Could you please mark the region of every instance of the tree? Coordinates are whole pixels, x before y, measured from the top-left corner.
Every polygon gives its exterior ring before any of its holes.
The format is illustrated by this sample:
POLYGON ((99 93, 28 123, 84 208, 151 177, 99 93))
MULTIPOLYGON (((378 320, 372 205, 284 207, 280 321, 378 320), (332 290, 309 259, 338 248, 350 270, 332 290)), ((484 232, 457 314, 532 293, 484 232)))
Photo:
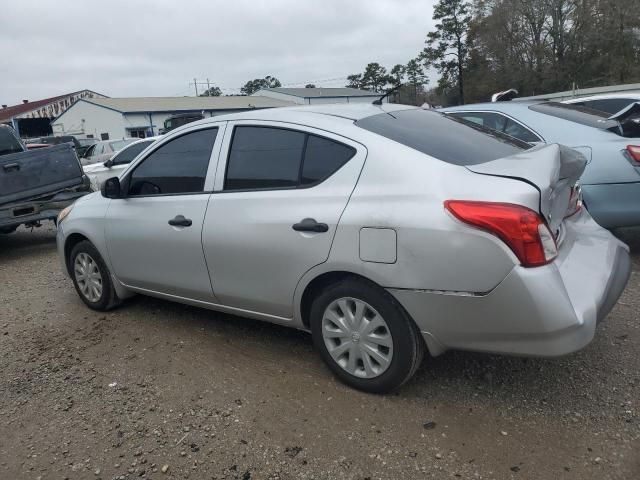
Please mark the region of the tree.
POLYGON ((250 95, 261 89, 274 88, 281 87, 281 82, 276 78, 268 75, 268 76, 248 81, 241 89, 241 93, 245 95, 250 95))
POLYGON ((394 86, 398 86, 402 84, 404 80, 406 69, 405 65, 397 64, 391 69, 391 82, 394 86))
POLYGON ((424 67, 419 58, 415 59, 411 59, 404 68, 405 73, 407 78, 407 82, 413 91, 413 103, 417 103, 418 94, 423 92, 423 87, 429 82, 424 70, 424 67))
POLYGON ((366 89, 379 93, 385 91, 385 86, 393 80, 388 76, 386 68, 376 62, 372 62, 367 65, 363 74, 362 75, 362 86, 366 89))
POLYGON ((307 84, 306 83, 305 88, 317 88, 315 84, 309 83, 311 84, 307 84))
POLYGON ((215 96, 215 97, 223 95, 222 94, 222 92, 220 88, 216 86, 213 86, 206 90, 201 94, 198 96, 205 97, 211 97, 215 96))
POLYGON ((346 87, 351 88, 359 89, 363 88, 362 78, 362 74, 352 74, 347 77, 347 83, 346 87))
POLYGON ((422 58, 427 65, 433 65, 441 76, 439 83, 441 89, 445 90, 453 88, 457 85, 459 100, 459 104, 464 104, 464 75, 469 56, 468 33, 472 17, 470 12, 471 7, 467 0, 440 0, 434 7, 433 19, 437 21, 435 29, 427 34, 426 45, 422 53, 422 58))

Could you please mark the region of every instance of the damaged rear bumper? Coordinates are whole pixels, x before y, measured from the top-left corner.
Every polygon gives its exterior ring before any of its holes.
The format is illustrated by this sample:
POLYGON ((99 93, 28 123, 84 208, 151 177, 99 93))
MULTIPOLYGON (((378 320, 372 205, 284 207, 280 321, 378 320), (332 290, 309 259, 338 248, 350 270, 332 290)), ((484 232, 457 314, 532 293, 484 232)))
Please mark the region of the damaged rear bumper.
POLYGON ((55 220, 59 212, 71 204, 77 199, 92 192, 85 182, 81 186, 50 194, 40 196, 7 204, 0 205, 0 231, 4 230, 9 231, 23 224, 36 224, 43 220, 55 220))

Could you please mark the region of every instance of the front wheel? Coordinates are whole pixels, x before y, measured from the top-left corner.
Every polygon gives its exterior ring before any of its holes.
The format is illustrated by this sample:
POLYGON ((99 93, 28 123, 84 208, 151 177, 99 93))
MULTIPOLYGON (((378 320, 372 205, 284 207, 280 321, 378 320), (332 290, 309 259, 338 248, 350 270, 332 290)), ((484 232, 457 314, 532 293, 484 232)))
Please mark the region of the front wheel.
POLYGON ((325 289, 313 302, 310 320, 314 344, 333 373, 345 383, 355 388, 372 393, 385 393, 398 388, 413 376, 423 357, 425 348, 423 340, 416 326, 393 297, 383 289, 367 281, 355 278, 348 278, 325 289))
POLYGON ((76 291, 84 303, 94 310, 105 311, 117 306, 120 302, 112 283, 109 271, 103 259, 95 247, 88 241, 82 241, 74 246, 68 259, 69 265, 69 269, 76 291))

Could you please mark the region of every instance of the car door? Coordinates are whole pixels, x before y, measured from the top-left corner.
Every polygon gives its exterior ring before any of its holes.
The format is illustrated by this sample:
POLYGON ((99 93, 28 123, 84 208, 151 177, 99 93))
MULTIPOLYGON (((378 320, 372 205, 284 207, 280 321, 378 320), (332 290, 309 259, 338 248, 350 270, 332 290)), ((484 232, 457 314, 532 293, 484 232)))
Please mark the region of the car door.
POLYGON ((203 229, 203 244, 216 298, 225 306, 291 319, 294 290, 303 273, 327 259, 339 219, 355 186, 366 157, 366 147, 346 138, 305 127, 280 123, 239 121, 229 123, 217 173, 215 190, 210 200, 203 229))
POLYGON ((111 200, 107 213, 106 232, 107 247, 115 275, 125 284, 136 289, 203 301, 213 301, 213 296, 201 242, 202 226, 213 181, 214 171, 222 135, 219 130, 223 128, 224 124, 215 127, 195 128, 164 140, 123 174, 121 185, 126 192, 126 198, 111 200))

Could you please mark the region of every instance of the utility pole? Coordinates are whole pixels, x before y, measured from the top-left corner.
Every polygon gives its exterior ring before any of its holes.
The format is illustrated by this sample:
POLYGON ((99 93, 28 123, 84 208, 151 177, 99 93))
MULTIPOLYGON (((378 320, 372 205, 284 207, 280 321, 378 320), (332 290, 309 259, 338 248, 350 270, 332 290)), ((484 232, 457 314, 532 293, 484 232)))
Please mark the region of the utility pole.
POLYGON ((195 90, 195 95, 198 96, 198 85, 206 86, 207 88, 206 92, 210 91, 211 87, 211 83, 209 78, 206 79, 206 82, 198 82, 196 78, 193 78, 193 83, 189 83, 190 86, 193 85, 195 90))

